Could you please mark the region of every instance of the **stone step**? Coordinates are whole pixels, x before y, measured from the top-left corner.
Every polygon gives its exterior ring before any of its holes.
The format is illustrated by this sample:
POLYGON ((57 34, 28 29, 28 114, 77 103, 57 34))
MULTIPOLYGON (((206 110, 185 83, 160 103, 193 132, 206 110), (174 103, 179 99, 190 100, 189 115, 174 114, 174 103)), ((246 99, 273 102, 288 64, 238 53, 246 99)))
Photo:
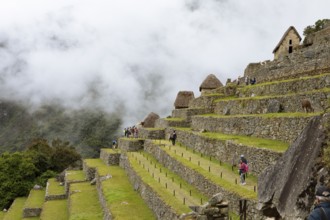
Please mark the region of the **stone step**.
POLYGON ((280 140, 288 143, 292 143, 305 127, 311 118, 320 114, 320 113, 275 113, 271 114, 259 114, 227 116, 214 114, 197 116, 193 117, 191 126, 192 130, 197 131, 217 132, 227 134, 251 136, 255 137, 280 140))
POLYGON ((327 101, 330 97, 330 87, 322 90, 316 90, 312 92, 304 93, 300 93, 277 96, 264 96, 243 98, 221 99, 215 101, 214 113, 217 114, 229 115, 244 114, 261 114, 268 113, 291 112, 304 112, 304 109, 302 107, 301 102, 304 98, 310 100, 315 112, 320 112, 325 110, 328 104, 327 101))
POLYGON ((103 220, 103 211, 98 199, 98 195, 96 187, 88 182, 83 182, 79 183, 74 183, 70 184, 69 196, 68 197, 69 215, 69 219, 84 219, 103 220))
POLYGON ((43 203, 42 211, 40 217, 40 219, 51 220, 67 220, 69 219, 68 208, 68 200, 64 199, 60 199, 62 200, 51 200, 45 201, 44 205, 43 203))
POLYGON ((78 183, 85 182, 87 181, 86 176, 84 171, 80 170, 66 170, 65 173, 65 192, 67 196, 68 196, 70 188, 70 185, 74 183, 78 183))
POLYGON ((127 137, 118 139, 118 148, 123 151, 137 151, 143 149, 144 139, 140 138, 125 138, 127 137))
POLYGON ((139 138, 148 139, 165 139, 165 129, 163 128, 139 128, 139 138))
POLYGON ((23 218, 36 217, 40 216, 40 215, 42 211, 42 207, 45 200, 45 189, 32 189, 30 192, 28 197, 24 205, 23 210, 23 218))
POLYGON ((264 139, 248 136, 231 135, 219 133, 205 132, 195 132, 189 129, 176 128, 178 145, 183 145, 196 152, 223 162, 232 165, 237 165, 241 154, 245 155, 249 162, 249 172, 257 176, 266 168, 274 164, 283 154, 288 148, 290 144, 276 140, 264 139))
POLYGON ((23 218, 23 214, 22 211, 25 203, 27 199, 27 197, 19 197, 14 200, 14 201, 11 205, 11 206, 6 213, 3 219, 4 220, 21 220, 23 218))
POLYGON ((155 123, 155 127, 158 128, 176 127, 190 127, 190 122, 186 120, 183 118, 159 118, 161 119, 157 119, 155 123))
POLYGON ((119 165, 119 160, 121 152, 120 149, 116 149, 102 148, 100 152, 100 158, 107 166, 114 165, 119 165))
POLYGON ((257 187, 257 179, 250 175, 246 180, 247 185, 239 185, 240 180, 237 168, 233 168, 212 158, 203 156, 184 147, 181 147, 177 145, 173 146, 166 141, 161 141, 161 143, 157 140, 152 141, 150 140, 146 140, 145 145, 145 151, 154 156, 161 164, 174 172, 190 184, 195 187, 201 192, 210 197, 220 192, 221 192, 223 196, 231 202, 229 205, 230 210, 239 213, 239 200, 243 199, 247 199, 251 208, 256 204, 257 200, 256 185, 257 187))
POLYGON ((140 196, 133 188, 126 175, 125 170, 118 166, 108 166, 100 159, 89 159, 84 161, 85 166, 89 168, 93 168, 96 170, 95 175, 95 182, 97 189, 102 208, 104 213, 105 219, 130 219, 134 220, 145 219, 155 219, 154 215, 140 196), (133 217, 131 213, 126 210, 140 210, 136 212, 133 217))
POLYGON ((55 178, 52 178, 47 181, 46 191, 45 200, 45 201, 54 200, 66 199, 67 198, 67 194, 66 193, 64 183, 62 183, 58 182, 55 178))
POLYGON ((314 90, 319 90, 330 87, 330 73, 327 73, 309 77, 303 77, 285 80, 269 82, 246 86, 238 88, 237 95, 240 97, 251 97, 252 95, 257 96, 267 96, 284 95, 292 93, 307 93, 314 90))
POLYGON ((188 213, 192 210, 187 206, 198 206, 206 202, 208 198, 203 195, 188 183, 160 164, 150 155, 141 151, 139 152, 128 152, 125 157, 121 157, 121 166, 123 166, 135 189, 138 190, 141 195, 148 205, 155 212, 157 219, 179 219, 179 216, 184 213, 188 213))

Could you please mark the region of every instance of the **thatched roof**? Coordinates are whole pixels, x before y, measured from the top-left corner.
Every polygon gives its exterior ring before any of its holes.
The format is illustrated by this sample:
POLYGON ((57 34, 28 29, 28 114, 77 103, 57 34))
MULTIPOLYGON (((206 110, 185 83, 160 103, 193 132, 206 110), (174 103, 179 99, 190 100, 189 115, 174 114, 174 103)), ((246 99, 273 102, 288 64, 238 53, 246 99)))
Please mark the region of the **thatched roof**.
POLYGON ((207 76, 205 80, 204 80, 200 86, 199 90, 201 91, 205 89, 214 89, 220 87, 224 86, 223 85, 221 82, 215 75, 211 74, 207 76))
POLYGON ((275 48, 274 47, 273 53, 274 53, 278 50, 286 36, 292 29, 298 37, 300 42, 302 38, 301 37, 296 29, 292 26, 291 25, 288 29, 283 35, 281 39, 275 48))
POLYGON ((176 98, 175 103, 174 102, 175 109, 186 108, 188 108, 189 102, 191 100, 195 98, 194 95, 195 94, 191 91, 179 91, 176 98))
POLYGON ((152 128, 155 126, 155 121, 161 117, 157 114, 153 112, 152 112, 150 113, 149 113, 147 117, 146 117, 142 123, 143 125, 143 127, 152 128))

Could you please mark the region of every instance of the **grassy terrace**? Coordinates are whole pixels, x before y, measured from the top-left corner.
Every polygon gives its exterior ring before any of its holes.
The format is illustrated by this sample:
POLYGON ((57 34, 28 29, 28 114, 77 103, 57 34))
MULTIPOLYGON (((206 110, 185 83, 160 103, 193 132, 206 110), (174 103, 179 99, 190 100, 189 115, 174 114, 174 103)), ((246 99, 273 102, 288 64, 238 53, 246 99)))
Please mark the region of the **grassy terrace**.
POLYGON ((80 183, 77 183, 71 184, 70 188, 70 192, 69 215, 69 219, 72 220, 80 220, 85 219, 102 220, 103 218, 103 211, 102 211, 100 203, 99 203, 97 191, 95 186, 90 184, 89 182, 84 182, 80 183))
POLYGON ((4 217, 6 213, 2 211, 0 211, 0 220, 2 220, 4 217))
POLYGON ((20 197, 15 199, 10 208, 6 214, 4 218, 4 220, 21 220, 23 215, 23 207, 27 199, 28 198, 22 197, 20 197))
POLYGON ((175 118, 169 117, 171 118, 162 118, 163 120, 170 121, 185 121, 185 119, 183 118, 175 118))
POLYGON ((51 220, 64 220, 69 219, 68 210, 68 204, 67 206, 68 201, 66 200, 53 200, 49 201, 46 201, 43 206, 43 209, 41 213, 40 219, 51 220))
POLYGON ((243 198, 252 199, 256 199, 258 194, 254 191, 257 185, 257 178, 251 175, 246 179, 247 184, 243 186, 239 185, 239 176, 236 167, 233 171, 231 165, 222 163, 220 166, 220 161, 214 159, 209 157, 204 156, 193 151, 183 146, 173 146, 167 141, 161 140, 157 140, 152 143, 161 146, 164 151, 173 158, 183 164, 183 165, 192 169, 204 176, 211 181, 220 186, 228 191, 235 193, 243 198))
POLYGON ((66 177, 65 175, 66 181, 70 182, 81 181, 85 181, 86 179, 84 171, 80 170, 70 170, 66 171, 66 177))
POLYGON ((229 115, 211 114, 206 114, 194 116, 195 117, 204 117, 223 118, 241 118, 246 117, 244 118, 251 117, 272 118, 286 118, 305 117, 309 117, 316 116, 322 114, 322 112, 306 113, 300 112, 296 112, 294 113, 275 113, 259 114, 255 114, 237 115, 229 115))
POLYGON ((52 178, 48 180, 48 195, 60 195, 65 194, 65 189, 63 185, 59 185, 61 184, 54 178, 52 178))
POLYGON ((132 152, 128 153, 128 156, 131 166, 143 181, 146 184, 153 188, 153 189, 166 204, 174 209, 177 214, 187 213, 191 211, 189 206, 201 205, 209 199, 200 193, 196 188, 192 186, 180 177, 169 170, 157 162, 157 160, 150 155, 145 152, 139 151, 141 152, 132 152))
POLYGON ((29 194, 28 198, 25 203, 24 208, 42 208, 42 206, 44 202, 45 194, 45 190, 36 190, 32 189, 29 194))
POLYGON ((255 87, 269 85, 273 85, 283 83, 289 82, 293 82, 303 80, 305 80, 317 78, 324 76, 330 75, 330 73, 326 73, 322 74, 313 76, 308 76, 296 78, 289 79, 283 80, 273 81, 261 83, 258 83, 254 85, 245 86, 239 89, 243 90, 246 90, 252 87, 252 86, 255 87))
POLYGON ((109 154, 121 153, 121 150, 117 148, 116 149, 108 148, 102 148, 102 152, 103 151, 109 154))
POLYGON ((245 100, 257 100, 273 98, 279 98, 293 96, 306 95, 316 93, 328 93, 330 92, 330 88, 322 88, 324 89, 309 91, 310 92, 293 93, 289 93, 285 95, 266 96, 262 96, 246 97, 233 97, 233 96, 221 98, 214 100, 214 104, 215 103, 222 101, 231 101, 236 100, 234 101, 245 100))
POLYGON ((108 166, 103 163, 101 159, 86 159, 85 162, 89 167, 96 167, 97 171, 101 177, 111 173, 112 178, 102 181, 103 194, 107 203, 108 207, 111 212, 114 219, 127 219, 131 220, 150 219, 156 219, 153 213, 148 207, 144 200, 140 196, 137 191, 134 190, 126 175, 125 170, 118 166, 108 166), (133 215, 126 210, 140 210, 133 215))
POLYGON ((190 128, 180 128, 176 127, 175 129, 178 130, 191 133, 202 137, 219 140, 223 140, 224 141, 229 140, 233 141, 238 144, 240 143, 247 146, 252 147, 264 149, 268 149, 277 152, 284 152, 288 149, 289 145, 288 143, 281 141, 270 139, 259 138, 250 136, 234 135, 212 132, 204 132, 206 133, 195 132, 190 128))

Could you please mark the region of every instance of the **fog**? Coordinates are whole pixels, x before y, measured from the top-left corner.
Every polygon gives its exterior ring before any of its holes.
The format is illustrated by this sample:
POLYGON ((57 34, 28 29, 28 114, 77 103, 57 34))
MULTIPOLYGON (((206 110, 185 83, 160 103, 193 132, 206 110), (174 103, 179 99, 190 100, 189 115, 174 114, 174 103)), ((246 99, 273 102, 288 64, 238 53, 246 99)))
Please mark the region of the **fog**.
POLYGON ((305 26, 314 24, 318 19, 329 18, 330 1, 326 0, 309 1, 305 0, 250 1, 242 0, 231 1, 227 0, 125 0, 118 1, 104 0, 56 0, 31 0, 27 1, 11 0, 1 0, 0 41, 0 98, 23 102, 36 108, 40 104, 56 101, 69 108, 99 108, 109 112, 118 112, 122 115, 124 124, 131 125, 144 119, 152 111, 163 117, 170 116, 177 93, 183 90, 193 91, 196 97, 200 96, 199 87, 208 74, 214 73, 224 84, 228 78, 234 79, 243 75, 245 67, 251 62, 273 59, 272 51, 288 27, 294 25, 302 37, 305 26))

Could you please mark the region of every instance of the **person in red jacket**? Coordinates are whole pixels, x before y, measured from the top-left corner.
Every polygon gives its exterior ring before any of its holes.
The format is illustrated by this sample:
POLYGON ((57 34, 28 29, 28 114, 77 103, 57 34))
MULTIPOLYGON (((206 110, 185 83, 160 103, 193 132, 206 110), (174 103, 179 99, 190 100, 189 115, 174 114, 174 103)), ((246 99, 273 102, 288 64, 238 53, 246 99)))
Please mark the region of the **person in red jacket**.
POLYGON ((245 179, 245 175, 247 171, 247 166, 242 160, 241 158, 239 165, 239 172, 241 183, 241 185, 245 185, 246 184, 245 179))

